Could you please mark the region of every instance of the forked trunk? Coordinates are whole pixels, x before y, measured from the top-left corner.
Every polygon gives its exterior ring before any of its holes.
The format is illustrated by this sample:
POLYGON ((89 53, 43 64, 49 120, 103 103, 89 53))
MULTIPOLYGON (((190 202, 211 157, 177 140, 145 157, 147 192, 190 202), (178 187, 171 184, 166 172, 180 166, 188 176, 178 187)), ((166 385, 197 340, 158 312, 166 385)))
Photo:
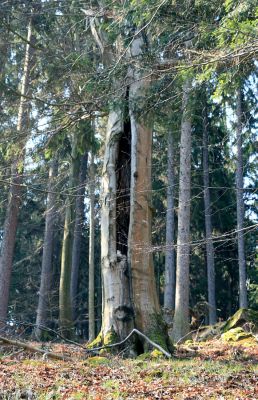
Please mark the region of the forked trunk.
MULTIPOLYGON (((124 98, 125 104, 124 109, 115 109, 110 112, 107 130, 105 154, 102 183, 102 206, 101 235, 103 294, 103 314, 102 327, 100 336, 103 342, 123 339, 135 327, 151 337, 162 345, 166 347, 165 334, 160 318, 161 314, 156 289, 151 247, 151 165, 152 131, 136 112, 140 108, 140 100, 144 93, 147 83, 145 77, 141 76, 137 69, 129 69, 128 75, 129 83, 124 98)), ((144 40, 140 36, 135 38, 131 46, 131 59, 140 57, 144 40)), ((142 344, 139 343, 138 352, 143 350, 142 344)))

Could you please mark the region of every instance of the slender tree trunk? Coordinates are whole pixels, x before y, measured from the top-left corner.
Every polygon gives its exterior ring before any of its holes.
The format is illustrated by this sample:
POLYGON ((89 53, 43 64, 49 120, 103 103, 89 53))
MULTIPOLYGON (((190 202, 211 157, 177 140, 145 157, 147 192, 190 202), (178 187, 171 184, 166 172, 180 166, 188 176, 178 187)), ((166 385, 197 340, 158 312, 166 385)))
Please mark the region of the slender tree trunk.
POLYGON ((168 159, 167 164, 167 175, 168 179, 167 196, 166 228, 166 248, 165 271, 164 303, 164 316, 167 323, 171 325, 172 321, 173 314, 175 307, 175 281, 176 277, 175 264, 174 237, 175 226, 174 217, 174 150, 173 135, 171 130, 169 130, 167 143, 168 147, 167 154, 168 159))
POLYGON ((89 326, 89 340, 92 341, 95 337, 95 292, 94 275, 95 271, 94 258, 94 250, 95 242, 94 237, 95 233, 94 228, 94 217, 95 195, 95 187, 94 156, 91 152, 90 176, 89 174, 90 180, 89 185, 90 205, 89 228, 89 277, 88 300, 88 304, 89 326))
POLYGON ((239 278, 239 304, 240 308, 247 308, 248 306, 247 294, 246 277, 246 266, 244 244, 244 234, 243 230, 244 226, 244 209, 243 186, 243 163, 242 144, 242 140, 243 126, 242 121, 243 117, 242 112, 242 94, 240 89, 238 89, 237 94, 237 107, 236 111, 237 121, 237 145, 236 180, 236 185, 237 207, 237 227, 238 249, 239 278))
POLYGON ((17 132, 20 137, 19 149, 16 149, 13 159, 14 159, 11 170, 11 179, 8 203, 7 208, 4 226, 0 264, 0 321, 6 320, 8 307, 9 293, 14 251, 16 233, 17 229, 19 212, 21 203, 23 176, 23 168, 25 153, 25 147, 27 135, 26 130, 28 126, 28 109, 27 100, 24 96, 28 95, 29 85, 29 78, 31 66, 32 50, 30 44, 32 37, 32 20, 30 19, 28 27, 27 40, 25 55, 21 88, 21 96, 18 114, 17 128, 17 132))
POLYGON ((214 248, 212 238, 212 232, 211 209, 210 201, 209 178, 209 172, 208 149, 208 134, 207 127, 208 129, 207 109, 205 104, 203 114, 203 171, 204 193, 204 208, 205 218, 206 248, 207 270, 208 292, 209 314, 209 324, 211 325, 215 324, 217 319, 216 312, 215 280, 214 252, 214 248))
POLYGON ((181 132, 180 151, 179 195, 178 226, 177 248, 176 287, 175 312, 173 326, 173 338, 176 342, 189 332, 189 279, 190 245, 190 209, 191 169, 191 122, 189 112, 189 102, 191 83, 191 81, 188 77, 183 85, 182 118, 181 132))
POLYGON ((46 216, 44 240, 43 249, 43 253, 41 275, 39 298, 37 312, 35 334, 36 338, 41 339, 44 332, 40 327, 43 326, 47 326, 47 323, 50 306, 49 300, 50 298, 50 291, 52 286, 53 268, 53 256, 54 234, 56 215, 56 196, 55 189, 56 179, 58 172, 58 163, 57 159, 53 159, 50 165, 49 171, 48 194, 46 216))
POLYGON ((80 165, 77 150, 77 135, 74 133, 72 140, 72 149, 69 182, 69 189, 66 201, 65 212, 64 230, 62 247, 61 260, 61 270, 59 292, 59 322, 61 331, 64 336, 68 338, 72 336, 73 323, 72 314, 71 291, 71 281, 72 259, 72 250, 75 216, 75 206, 76 188, 78 183, 79 169, 80 165))
POLYGON ((84 214, 84 200, 86 180, 88 159, 88 152, 84 152, 86 153, 81 157, 81 161, 79 179, 79 187, 76 192, 75 213, 74 235, 73 239, 72 254, 72 260, 71 283, 71 290, 72 312, 73 320, 77 319, 76 318, 77 301, 78 289, 78 284, 79 268, 81 251, 82 231, 83 222, 84 214))

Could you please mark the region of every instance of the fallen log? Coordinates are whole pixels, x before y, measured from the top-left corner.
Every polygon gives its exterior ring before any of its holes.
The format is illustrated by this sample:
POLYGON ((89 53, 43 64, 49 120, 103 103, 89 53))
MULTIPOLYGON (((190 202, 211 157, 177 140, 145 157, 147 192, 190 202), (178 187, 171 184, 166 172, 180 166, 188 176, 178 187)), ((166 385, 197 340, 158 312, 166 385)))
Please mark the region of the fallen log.
POLYGON ((31 352, 38 353, 42 354, 44 359, 47 358, 55 359, 65 361, 73 361, 73 359, 71 358, 57 353, 46 351, 37 347, 35 347, 27 343, 16 340, 8 339, 5 337, 0 336, 0 340, 3 344, 10 345, 23 348, 23 349, 31 352))

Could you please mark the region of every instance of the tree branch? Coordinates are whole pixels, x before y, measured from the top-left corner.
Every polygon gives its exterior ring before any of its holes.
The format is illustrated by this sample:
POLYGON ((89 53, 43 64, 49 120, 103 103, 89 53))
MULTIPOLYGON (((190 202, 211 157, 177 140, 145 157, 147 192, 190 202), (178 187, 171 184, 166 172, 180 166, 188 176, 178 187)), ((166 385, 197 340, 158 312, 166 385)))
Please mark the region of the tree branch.
POLYGON ((171 358, 171 354, 168 352, 163 348, 161 346, 154 342, 141 332, 139 330, 135 329, 133 329, 125 339, 117 343, 106 345, 85 350, 88 352, 93 352, 98 351, 102 349, 109 348, 111 348, 123 345, 125 342, 129 340, 132 335, 136 333, 136 334, 144 339, 150 344, 164 354, 167 358, 171 358))
POLYGON ((14 346, 18 347, 22 347, 25 350, 27 350, 31 352, 38 353, 42 354, 45 358, 46 357, 59 360, 68 361, 73 361, 73 359, 69 357, 64 356, 53 352, 45 351, 39 348, 33 346, 26 343, 15 340, 8 339, 4 337, 0 336, 0 342, 4 343, 5 344, 14 346))

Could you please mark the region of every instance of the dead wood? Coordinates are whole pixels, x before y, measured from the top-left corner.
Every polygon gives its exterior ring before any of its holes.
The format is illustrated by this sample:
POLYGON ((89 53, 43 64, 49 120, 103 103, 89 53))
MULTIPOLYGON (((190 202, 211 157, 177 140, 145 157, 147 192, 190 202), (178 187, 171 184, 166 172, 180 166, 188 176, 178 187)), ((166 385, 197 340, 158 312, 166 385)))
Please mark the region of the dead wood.
POLYGON ((128 341, 132 335, 136 333, 136 334, 144 339, 152 346, 157 349, 164 354, 167 358, 171 358, 171 354, 168 352, 163 348, 161 346, 154 342, 141 332, 139 330, 135 329, 133 329, 125 339, 117 343, 106 345, 89 349, 85 350, 88 352, 95 352, 103 349, 116 347, 122 345, 128 341))
POLYGON ((23 348, 23 349, 31 352, 38 353, 42 354, 44 358, 48 358, 66 361, 73 361, 73 359, 69 357, 59 354, 52 352, 46 351, 37 347, 35 347, 31 345, 24 342, 21 342, 17 340, 8 339, 4 337, 0 336, 0 340, 3 344, 10 345, 23 348))

